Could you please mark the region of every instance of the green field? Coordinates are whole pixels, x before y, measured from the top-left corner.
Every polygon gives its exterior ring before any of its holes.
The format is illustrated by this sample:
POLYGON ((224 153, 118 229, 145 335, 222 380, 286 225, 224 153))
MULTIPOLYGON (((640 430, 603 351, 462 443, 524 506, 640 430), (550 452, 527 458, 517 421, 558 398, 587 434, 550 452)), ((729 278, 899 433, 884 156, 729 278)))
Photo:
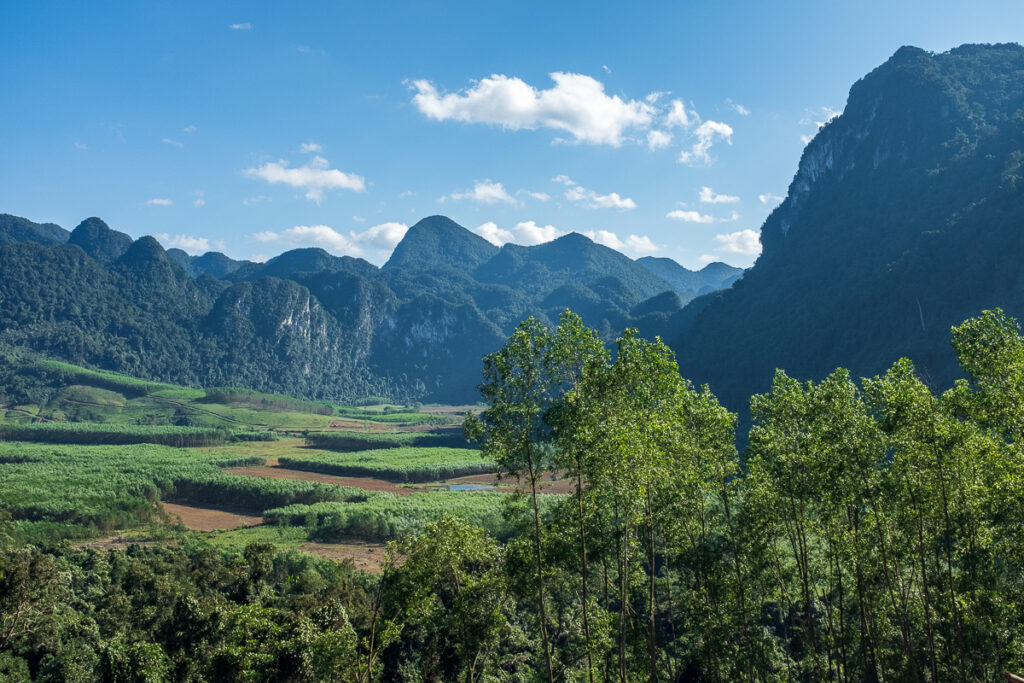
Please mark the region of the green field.
POLYGON ((496 464, 482 459, 478 450, 471 449, 438 447, 434 448, 410 447, 408 448, 380 449, 342 453, 325 453, 307 457, 281 457, 279 461, 282 467, 293 469, 343 476, 376 477, 398 482, 425 482, 496 471, 496 464))

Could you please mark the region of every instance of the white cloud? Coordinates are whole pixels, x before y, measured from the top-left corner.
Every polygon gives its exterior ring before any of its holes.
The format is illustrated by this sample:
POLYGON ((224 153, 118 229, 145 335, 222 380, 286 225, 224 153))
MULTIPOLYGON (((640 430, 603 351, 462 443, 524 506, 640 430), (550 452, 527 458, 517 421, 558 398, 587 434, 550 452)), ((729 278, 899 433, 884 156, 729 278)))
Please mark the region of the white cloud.
POLYGON ((254 239, 263 243, 269 243, 280 244, 292 247, 309 247, 314 246, 338 253, 353 255, 361 255, 361 251, 349 238, 325 224, 311 226, 299 225, 280 232, 266 231, 260 232, 253 235, 254 239))
POLYGON ((400 193, 399 198, 405 198, 415 196, 416 192, 409 190, 407 190, 400 193))
POLYGON ((648 132, 647 139, 647 143, 650 150, 656 150, 666 147, 671 143, 673 138, 672 134, 659 130, 652 130, 648 132))
POLYGON ((196 126, 194 125, 188 125, 182 130, 186 134, 191 134, 197 131, 198 130, 196 126))
POLYGON ((383 262, 409 229, 406 224, 395 222, 387 222, 372 227, 362 232, 351 231, 346 235, 326 225, 296 226, 280 232, 265 231, 254 234, 253 238, 262 243, 276 244, 292 248, 307 247, 320 247, 330 252, 357 257, 365 257, 376 262, 383 262))
POLYGON ((164 137, 162 140, 163 143, 171 145, 176 147, 180 149, 183 147, 183 143, 179 141, 176 141, 172 139, 164 137))
POLYGON ((550 194, 542 192, 536 192, 522 189, 517 191, 517 195, 523 194, 533 198, 540 201, 546 201, 550 200, 550 194))
POLYGON ((758 198, 761 203, 765 205, 778 203, 784 199, 784 197, 772 194, 773 193, 766 193, 762 194, 758 194, 758 198))
POLYGON ((670 95, 670 91, 657 91, 649 94, 645 97, 645 101, 649 104, 656 104, 660 98, 670 95))
POLYGON ((601 208, 636 209, 636 203, 630 198, 621 196, 615 192, 602 195, 579 185, 565 174, 554 177, 553 181, 561 183, 567 186, 564 196, 567 200, 581 204, 586 208, 596 209, 601 208))
POLYGON ((155 235, 156 239, 167 248, 179 248, 191 254, 202 254, 216 249, 222 251, 225 249, 225 243, 222 241, 211 242, 207 237, 195 237, 187 235, 171 235, 167 233, 160 233, 155 235))
POLYGON ((725 141, 731 145, 731 138, 734 130, 727 124, 710 120, 702 123, 695 129, 694 136, 698 139, 692 146, 690 150, 681 152, 679 159, 681 163, 691 164, 701 161, 708 165, 712 162, 709 151, 716 138, 725 141))
POLYGON ((264 195, 256 195, 258 196, 248 197, 242 201, 243 205, 248 206, 261 203, 266 201, 270 201, 271 197, 264 195))
POLYGON ((747 255, 758 255, 761 251, 761 246, 759 238, 759 233, 750 229, 730 233, 716 235, 714 239, 720 244, 722 249, 729 252, 747 255))
POLYGON ((703 203, 717 204, 724 203, 735 203, 740 201, 740 197, 715 193, 709 186, 705 186, 700 189, 699 194, 700 202, 703 203))
POLYGON ((498 182, 493 182, 488 179, 483 181, 476 181, 472 190, 454 193, 441 198, 441 202, 447 199, 456 200, 467 200, 485 204, 505 203, 516 204, 517 202, 505 189, 502 183, 498 182))
POLYGON ((353 221, 358 223, 362 223, 366 221, 367 220, 363 217, 358 216, 353 214, 352 219, 353 221))
POLYGON ((79 150, 87 150, 90 148, 85 144, 74 140, 73 145, 74 147, 79 150))
POLYGON ((655 113, 652 105, 636 100, 624 100, 617 95, 607 95, 601 82, 589 76, 575 73, 554 72, 549 75, 556 85, 546 90, 539 90, 519 78, 496 74, 476 82, 472 87, 460 92, 441 94, 429 80, 416 80, 410 84, 417 92, 412 101, 425 116, 440 121, 449 120, 497 125, 510 130, 546 128, 568 132, 577 143, 621 145, 628 131, 634 128, 645 129, 650 126, 655 113))
POLYGON ((680 127, 687 128, 691 125, 690 114, 691 113, 696 117, 696 112, 687 112, 684 102, 680 99, 676 99, 671 102, 669 111, 666 114, 663 121, 663 125, 669 128, 680 127))
POLYGON ((195 198, 193 202, 193 206, 198 208, 199 207, 205 206, 206 203, 203 191, 198 191, 193 194, 195 194, 195 198))
POLYGON ((666 214, 667 218, 680 221, 705 224, 714 222, 714 217, 710 215, 701 214, 697 211, 687 210, 673 210, 666 214))
POLYGON ((512 232, 498 227, 494 221, 489 221, 477 227, 474 232, 495 245, 500 246, 511 241, 512 243, 515 238, 512 232))
POLYGON ((232 30, 236 30, 247 31, 252 29, 252 24, 249 22, 230 24, 229 27, 232 30))
POLYGON ((659 251, 659 247, 646 235, 642 236, 631 234, 624 240, 620 239, 614 232, 603 230, 587 231, 581 233, 595 242, 624 253, 634 256, 648 255, 659 251))
POLYGON ((509 230, 501 228, 494 222, 487 222, 477 227, 474 231, 498 247, 509 242, 525 246, 531 246, 551 241, 564 234, 552 225, 539 225, 533 221, 525 221, 518 223, 509 230))
POLYGON ((716 255, 710 254, 706 254, 699 256, 697 260, 699 264, 704 265, 714 262, 718 261, 719 259, 716 255))
POLYGON ((302 143, 300 146, 300 151, 303 153, 319 153, 323 151, 323 147, 319 144, 311 141, 310 142, 302 143))
POLYGON ((165 198, 153 198, 146 201, 146 205, 151 206, 173 206, 173 201, 169 199, 165 198))
POLYGON ((743 116, 749 116, 751 112, 747 108, 740 104, 735 102, 730 98, 726 98, 726 102, 734 111, 743 116))
POLYGON ((305 197, 319 203, 323 199, 324 189, 347 189, 360 192, 365 190, 365 180, 360 176, 329 168, 328 160, 316 155, 310 162, 301 167, 289 168, 287 163, 283 160, 267 163, 259 167, 247 169, 245 173, 251 177, 259 178, 271 184, 282 183, 307 190, 305 197))
POLYGON ((732 211, 729 217, 722 218, 718 218, 716 222, 722 223, 731 222, 735 222, 739 220, 741 216, 738 212, 732 211))
POLYGON ((513 228, 513 232, 517 237, 516 242, 523 245, 527 246, 539 244, 551 241, 564 234, 552 225, 539 225, 533 221, 524 221, 516 224, 513 228))
POLYGON ((606 65, 602 65, 602 69, 608 74, 611 74, 611 69, 606 65))

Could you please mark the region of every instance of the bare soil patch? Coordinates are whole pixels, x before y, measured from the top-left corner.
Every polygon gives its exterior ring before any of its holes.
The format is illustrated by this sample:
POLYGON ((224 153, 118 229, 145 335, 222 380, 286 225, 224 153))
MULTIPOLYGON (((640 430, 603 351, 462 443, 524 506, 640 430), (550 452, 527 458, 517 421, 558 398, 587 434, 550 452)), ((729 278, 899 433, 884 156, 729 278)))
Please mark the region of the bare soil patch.
POLYGON ((366 477, 350 477, 324 474, 284 468, 275 464, 275 466, 260 466, 231 468, 223 471, 238 475, 314 482, 358 488, 371 491, 386 491, 401 496, 410 495, 414 490, 385 480, 366 477))
POLYGON ((177 517, 189 529, 201 531, 209 531, 221 529, 233 529, 245 526, 256 526, 263 523, 263 518, 261 514, 255 514, 251 511, 225 507, 200 507, 166 502, 162 502, 163 507, 166 513, 173 518, 177 517))
POLYGON ((385 431, 388 429, 387 425, 379 423, 369 424, 364 421, 360 421, 342 418, 336 418, 331 420, 328 429, 337 429, 349 431, 357 431, 361 432, 370 431, 385 431))
POLYGON ((338 561, 351 560, 356 568, 361 571, 377 574, 381 573, 386 555, 386 546, 382 543, 375 543, 353 539, 337 543, 330 543, 308 542, 298 547, 299 551, 338 561))

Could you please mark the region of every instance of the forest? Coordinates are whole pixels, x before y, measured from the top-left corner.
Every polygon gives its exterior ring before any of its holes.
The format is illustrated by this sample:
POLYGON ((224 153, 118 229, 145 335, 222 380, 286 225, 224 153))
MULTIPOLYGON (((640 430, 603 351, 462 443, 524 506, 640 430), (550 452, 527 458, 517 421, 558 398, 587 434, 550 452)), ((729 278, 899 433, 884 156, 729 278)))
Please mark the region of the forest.
MULTIPOLYGON (((400 503, 393 495, 283 482, 268 518, 278 525, 307 524, 322 538, 359 533, 394 539, 378 576, 256 542, 240 550, 211 547, 197 540, 117 551, 77 549, 58 539, 26 542, 17 523, 27 508, 12 508, 0 523, 0 675, 10 680, 659 681, 897 681, 993 680, 1024 668, 1024 457, 1024 345, 1017 322, 997 309, 952 328, 952 345, 967 378, 937 394, 901 359, 882 375, 857 381, 840 368, 820 382, 801 382, 778 370, 769 391, 751 398, 752 426, 737 450, 736 415, 724 409, 710 390, 682 379, 670 349, 627 330, 611 354, 596 332, 568 311, 551 328, 533 319, 522 322, 499 351, 484 357, 481 392, 487 408, 465 419, 465 434, 480 444, 482 457, 520 480, 522 494, 417 494, 400 503), (552 476, 571 483, 571 495, 543 495, 539 485, 552 476)), ((229 496, 239 485, 214 469, 194 474, 175 449, 146 446, 183 496, 229 496)), ((91 460, 85 453, 53 457, 44 446, 9 444, 5 467, 91 460)), ((121 513, 142 510, 151 493, 141 484, 121 513)), ((31 494, 10 489, 3 501, 27 500, 31 494)))

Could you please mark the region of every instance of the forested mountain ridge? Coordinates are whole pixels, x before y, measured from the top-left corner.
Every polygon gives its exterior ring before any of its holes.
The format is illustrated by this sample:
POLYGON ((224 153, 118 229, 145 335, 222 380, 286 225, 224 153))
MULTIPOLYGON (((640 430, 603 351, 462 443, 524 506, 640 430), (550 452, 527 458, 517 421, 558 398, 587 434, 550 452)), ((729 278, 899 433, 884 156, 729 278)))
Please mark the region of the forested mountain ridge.
POLYGON ((1024 315, 1024 229, 1024 187, 1020 170, 1024 154, 1024 48, 1018 45, 966 45, 939 55, 906 46, 852 87, 843 114, 829 122, 806 147, 785 200, 767 219, 761 231, 763 254, 732 289, 696 301, 674 317, 671 340, 684 376, 709 384, 731 409, 742 409, 749 395, 767 390, 777 366, 801 378, 821 379, 836 366, 849 367, 854 376, 874 376, 902 355, 911 358, 925 378, 936 386, 946 386, 960 374, 947 335, 952 324, 997 305, 1016 316, 1024 315))
POLYGON ((397 399, 473 400, 480 368, 475 359, 497 348, 520 320, 533 314, 548 322, 570 306, 609 338, 631 325, 653 326, 680 309, 683 302, 671 284, 640 263, 575 233, 536 247, 495 246, 443 216, 428 217, 411 228, 383 269, 359 258, 334 256, 318 248, 293 249, 263 263, 234 260, 216 251, 193 257, 178 249, 165 250, 151 236, 134 240, 95 217, 84 220, 72 233, 12 216, 0 216, 0 342, 30 348, 58 358, 157 380, 199 385, 234 385, 317 398, 345 398, 382 393, 397 399))

